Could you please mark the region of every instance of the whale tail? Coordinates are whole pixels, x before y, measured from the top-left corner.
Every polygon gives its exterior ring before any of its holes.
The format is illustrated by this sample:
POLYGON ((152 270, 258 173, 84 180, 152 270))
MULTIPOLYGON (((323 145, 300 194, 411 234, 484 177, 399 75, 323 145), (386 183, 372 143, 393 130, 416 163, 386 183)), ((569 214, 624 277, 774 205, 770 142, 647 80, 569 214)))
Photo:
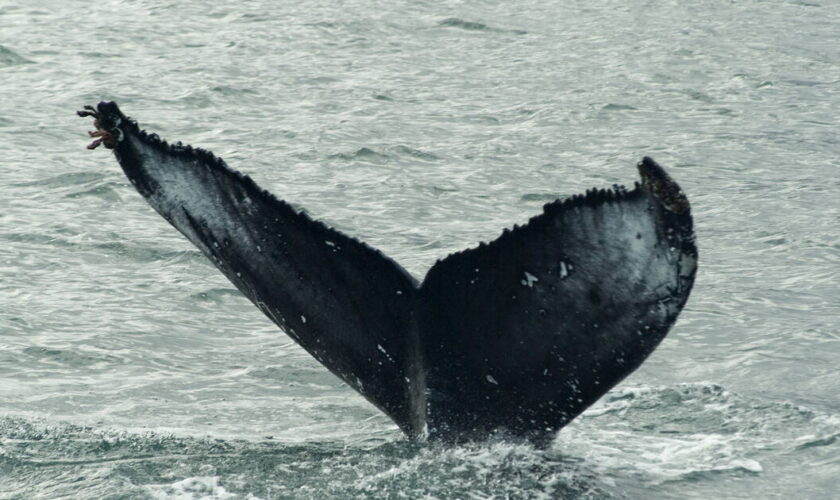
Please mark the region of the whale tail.
POLYGON ((697 256, 689 204, 678 185, 652 160, 646 157, 638 166, 642 181, 632 190, 600 190, 545 205, 543 213, 487 244, 446 257, 431 268, 421 284, 384 254, 293 209, 205 150, 169 143, 142 130, 113 103, 103 102, 78 114, 95 118, 97 140, 90 147, 102 144, 113 150, 127 177, 153 208, 198 247, 241 292, 316 359, 388 415, 410 437, 453 441, 481 439, 500 430, 542 443, 642 363, 672 327, 693 286, 697 256))

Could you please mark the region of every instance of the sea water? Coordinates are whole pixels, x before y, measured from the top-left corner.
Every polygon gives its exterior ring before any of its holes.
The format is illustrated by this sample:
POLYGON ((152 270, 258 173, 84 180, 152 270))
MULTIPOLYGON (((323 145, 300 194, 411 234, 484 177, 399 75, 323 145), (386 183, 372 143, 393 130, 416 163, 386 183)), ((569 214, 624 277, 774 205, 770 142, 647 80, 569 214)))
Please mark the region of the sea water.
POLYGON ((837 498, 840 487, 840 150, 840 8, 830 0, 412 1, 179 1, 166 0, 4 1, 0 7, 0 498, 55 498, 837 498), (547 451, 503 441, 454 447, 408 443, 388 419, 294 344, 138 196, 108 150, 87 151, 90 119, 80 120, 73 111, 105 99, 115 100, 148 131, 213 151, 277 196, 387 253, 420 279, 437 258, 497 237, 503 228, 524 222, 557 197, 636 180, 635 163, 647 154, 664 164, 692 202, 700 253, 699 271, 692 296, 672 332, 644 365, 561 432, 547 451))

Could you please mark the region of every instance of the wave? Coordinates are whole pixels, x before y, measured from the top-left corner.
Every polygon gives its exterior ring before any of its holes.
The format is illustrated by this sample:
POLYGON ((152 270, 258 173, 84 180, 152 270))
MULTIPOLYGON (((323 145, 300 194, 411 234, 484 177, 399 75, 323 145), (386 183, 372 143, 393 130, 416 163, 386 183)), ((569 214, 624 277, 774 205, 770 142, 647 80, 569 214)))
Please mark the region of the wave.
POLYGON ((448 27, 461 29, 469 31, 505 32, 520 35, 528 34, 527 32, 522 30, 511 30, 494 28, 482 23, 463 20, 459 18, 448 18, 439 22, 437 26, 444 27, 448 27))
POLYGON ((18 54, 12 50, 4 46, 0 45, 0 67, 4 67, 25 64, 33 64, 34 62, 18 54))
POLYGON ((440 157, 432 153, 416 149, 403 145, 396 145, 385 149, 384 151, 380 151, 367 147, 362 147, 352 153, 339 153, 328 156, 328 159, 346 161, 358 161, 378 163, 382 163, 407 157, 413 160, 419 160, 432 162, 440 160, 440 157))

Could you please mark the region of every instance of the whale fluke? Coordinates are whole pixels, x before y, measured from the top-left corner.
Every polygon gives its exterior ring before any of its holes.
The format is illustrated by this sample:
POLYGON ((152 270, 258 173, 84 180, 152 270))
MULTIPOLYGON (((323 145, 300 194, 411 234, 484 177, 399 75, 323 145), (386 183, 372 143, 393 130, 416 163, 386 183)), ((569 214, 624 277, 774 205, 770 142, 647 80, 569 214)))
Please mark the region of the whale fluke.
POLYGON ((453 442, 483 439, 500 432, 546 445, 556 432, 641 364, 668 332, 688 298, 696 271, 697 253, 689 204, 680 187, 649 157, 638 164, 641 181, 634 188, 593 191, 545 205, 543 213, 489 243, 443 258, 430 269, 422 284, 384 254, 292 208, 207 151, 176 143, 172 145, 142 130, 110 101, 78 113, 96 119, 91 150, 101 144, 111 149, 132 184, 156 211, 197 246, 245 296, 322 364, 388 415, 411 438, 453 442))

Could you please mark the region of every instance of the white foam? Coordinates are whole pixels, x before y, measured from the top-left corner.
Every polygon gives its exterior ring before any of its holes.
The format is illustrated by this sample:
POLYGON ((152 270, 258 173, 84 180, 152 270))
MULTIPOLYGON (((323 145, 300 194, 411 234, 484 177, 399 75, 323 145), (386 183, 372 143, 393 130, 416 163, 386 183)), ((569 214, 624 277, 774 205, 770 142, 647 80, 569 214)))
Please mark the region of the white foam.
POLYGON ((219 477, 215 476, 198 476, 186 478, 169 484, 147 485, 148 492, 152 498, 156 499, 177 500, 223 500, 239 498, 244 498, 250 500, 256 500, 260 498, 250 494, 244 496, 231 493, 219 484, 219 477))
MULTIPOLYGON (((703 391, 709 384, 682 384, 675 389, 625 388, 614 391, 560 432, 554 446, 564 452, 583 458, 590 467, 603 476, 636 476, 646 483, 654 485, 683 479, 697 473, 725 471, 759 473, 765 471, 756 454, 755 439, 750 428, 737 432, 724 430, 718 431, 705 425, 664 435, 660 430, 668 428, 669 420, 663 417, 660 428, 644 431, 633 420, 652 404, 668 404, 666 400, 676 391, 685 399, 682 404, 692 404, 700 408, 692 410, 700 423, 706 413, 709 418, 733 413, 733 404, 730 393, 721 389, 712 396, 703 391), (696 395, 691 391, 698 388, 696 395)), ((672 410, 677 413, 672 417, 672 421, 681 421, 680 410, 672 410)))

